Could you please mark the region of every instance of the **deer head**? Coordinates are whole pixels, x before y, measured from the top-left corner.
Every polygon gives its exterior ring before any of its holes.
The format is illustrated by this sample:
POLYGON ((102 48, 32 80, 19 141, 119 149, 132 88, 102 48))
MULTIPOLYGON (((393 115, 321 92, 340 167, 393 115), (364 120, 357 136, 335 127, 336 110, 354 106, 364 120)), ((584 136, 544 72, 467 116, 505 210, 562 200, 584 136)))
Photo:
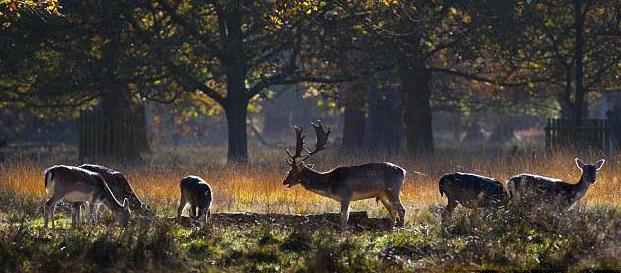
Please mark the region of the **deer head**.
POLYGON ((329 127, 326 131, 320 121, 318 119, 316 123, 311 123, 314 129, 316 136, 316 144, 313 151, 308 151, 304 146, 304 138, 303 129, 295 126, 296 144, 295 153, 292 154, 287 148, 286 152, 289 157, 286 161, 290 166, 291 168, 283 182, 288 188, 296 185, 300 183, 301 174, 304 168, 311 168, 304 162, 309 158, 325 148, 331 130, 329 127), (307 155, 303 155, 304 152, 307 155))
POLYGON ((116 223, 122 226, 126 226, 130 219, 131 210, 130 212, 129 202, 127 198, 124 198, 123 201, 122 206, 123 207, 118 209, 114 215, 116 223))
POLYGON ((595 183, 597 177, 597 173, 603 166, 605 162, 604 158, 598 161, 594 164, 586 164, 578 158, 575 159, 577 167, 582 171, 581 179, 592 184, 595 183))

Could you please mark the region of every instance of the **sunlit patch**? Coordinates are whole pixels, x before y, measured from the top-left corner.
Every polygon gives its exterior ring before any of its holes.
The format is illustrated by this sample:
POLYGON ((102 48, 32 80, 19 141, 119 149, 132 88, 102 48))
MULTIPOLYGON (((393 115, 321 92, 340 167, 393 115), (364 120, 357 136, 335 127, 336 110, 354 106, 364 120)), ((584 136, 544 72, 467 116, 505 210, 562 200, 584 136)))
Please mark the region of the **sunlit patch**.
MULTIPOLYGON (((201 176, 213 187, 214 195, 213 212, 240 212, 244 211, 270 213, 320 213, 328 211, 338 211, 339 207, 338 203, 293 185, 283 185, 282 160, 275 152, 273 157, 267 154, 266 159, 255 158, 251 167, 240 169, 235 169, 218 162, 207 165, 201 163, 179 164, 176 158, 171 157, 175 162, 139 165, 128 169, 124 166, 114 166, 125 174, 139 196, 158 211, 173 215, 179 199, 179 180, 189 174, 201 176)), ((529 155, 517 158, 494 155, 474 155, 466 153, 449 152, 439 154, 432 158, 415 160, 405 157, 397 157, 385 159, 412 171, 420 171, 428 175, 423 176, 408 172, 402 191, 401 198, 408 211, 419 208, 425 208, 436 203, 445 204, 446 199, 440 197, 438 190, 438 179, 443 174, 456 171, 471 172, 496 178, 503 181, 514 175, 525 172, 554 177, 569 181, 576 181, 580 174, 573 161, 574 155, 556 154, 545 160, 545 164, 540 161, 534 162, 529 155)), ((11 192, 12 196, 38 203, 45 201, 43 170, 57 162, 42 163, 26 162, 0 165, 0 189, 11 192)), ((618 205, 621 199, 621 195, 618 190, 621 186, 621 168, 614 167, 614 160, 610 160, 610 166, 605 166, 598 174, 598 182, 589 189, 582 203, 589 205, 618 205)), ((336 160, 318 160, 315 169, 325 171, 337 166, 351 165, 375 161, 370 158, 347 158, 336 160)), ((357 202, 352 203, 353 208, 383 215, 387 214, 382 207, 374 202, 357 202)), ((585 162, 594 159, 585 157, 585 162)))

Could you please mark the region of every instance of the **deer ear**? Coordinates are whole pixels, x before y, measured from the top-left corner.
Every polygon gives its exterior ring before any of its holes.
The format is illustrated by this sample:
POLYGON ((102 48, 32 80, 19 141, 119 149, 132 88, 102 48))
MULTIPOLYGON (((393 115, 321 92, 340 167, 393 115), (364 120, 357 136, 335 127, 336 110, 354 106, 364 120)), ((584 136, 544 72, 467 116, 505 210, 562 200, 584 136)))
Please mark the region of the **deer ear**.
POLYGON ((605 162, 605 159, 600 159, 602 160, 597 161, 595 164, 596 169, 599 170, 602 168, 605 162))
POLYGON ((585 165, 579 158, 575 158, 576 166, 577 164, 578 168, 583 169, 585 165))
POLYGON ((306 164, 304 165, 310 169, 313 169, 314 168, 314 164, 306 164))
POLYGON ((129 204, 129 202, 127 198, 124 198, 123 202, 123 206, 126 210, 128 208, 129 204))

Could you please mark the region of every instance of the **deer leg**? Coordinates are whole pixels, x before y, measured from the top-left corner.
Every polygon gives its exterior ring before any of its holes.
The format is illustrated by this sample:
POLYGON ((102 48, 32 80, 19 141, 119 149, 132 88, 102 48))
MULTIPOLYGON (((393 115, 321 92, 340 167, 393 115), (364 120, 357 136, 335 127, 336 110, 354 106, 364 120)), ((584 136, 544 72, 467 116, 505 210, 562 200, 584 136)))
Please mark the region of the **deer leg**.
POLYGON ((44 204, 44 228, 48 229, 48 222, 50 217, 51 217, 52 223, 52 228, 55 229, 54 212, 56 205, 59 200, 59 198, 55 196, 51 196, 44 204))
POLYGON ((80 217, 81 203, 77 202, 76 203, 72 203, 72 226, 75 227, 79 225, 80 217))
POLYGON ((400 199, 400 192, 396 192, 389 195, 388 195, 390 202, 391 200, 391 205, 393 209, 397 211, 399 218, 399 219, 396 224, 399 227, 403 227, 405 222, 405 216, 406 212, 405 208, 402 204, 401 200, 400 199))
POLYGON ((197 220, 201 222, 202 224, 203 225, 207 223, 207 218, 208 218, 210 213, 208 208, 200 207, 199 206, 198 211, 197 220))
POLYGON ((77 225, 76 212, 75 206, 75 203, 72 203, 71 206, 72 206, 71 211, 71 225, 74 229, 77 225))
POLYGON ((181 218, 183 210, 187 204, 185 197, 182 192, 180 199, 180 202, 178 207, 177 210, 177 222, 180 223, 181 223, 181 218))
POLYGON ((442 221, 443 225, 446 225, 448 220, 448 217, 449 219, 451 215, 453 210, 457 207, 458 203, 453 199, 449 197, 448 199, 448 203, 443 212, 442 213, 442 221))
POLYGON ((97 206, 94 201, 90 201, 89 204, 89 223, 92 225, 97 223, 98 221, 98 211, 97 206))
POLYGON ((386 209, 388 210, 390 218, 391 222, 390 220, 389 228, 392 229, 394 226, 397 219, 397 212, 389 201, 386 196, 380 195, 378 198, 386 209))
POLYGON ((471 222, 478 222, 481 218, 482 213, 482 209, 480 207, 476 207, 472 209, 472 218, 471 222))
POLYGON ((399 227, 403 227, 405 223, 405 218, 406 212, 405 208, 402 204, 400 200, 396 200, 398 201, 393 202, 393 207, 395 207, 399 216, 399 219, 397 223, 395 224, 399 227))
POLYGON ((82 218, 82 203, 79 203, 77 206, 77 213, 76 217, 77 223, 79 226, 82 218))
POLYGON ((349 216, 349 210, 350 198, 344 198, 341 202, 341 230, 345 230, 346 229, 349 216))
POLYGON ((193 220, 197 218, 197 206, 196 206, 193 204, 191 204, 190 207, 189 215, 192 220, 193 218, 193 220))

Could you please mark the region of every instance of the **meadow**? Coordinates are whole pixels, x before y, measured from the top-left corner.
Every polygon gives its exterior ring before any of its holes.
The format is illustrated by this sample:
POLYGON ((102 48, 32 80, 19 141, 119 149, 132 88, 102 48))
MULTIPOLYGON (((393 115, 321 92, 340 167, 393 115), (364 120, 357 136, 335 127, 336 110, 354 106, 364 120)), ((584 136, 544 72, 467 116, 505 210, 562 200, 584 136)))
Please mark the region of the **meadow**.
MULTIPOLYGON (((621 269, 621 190, 619 158, 606 156, 607 162, 579 208, 561 215, 512 207, 475 214, 459 208, 449 226, 442 227, 439 214, 446 201, 438 194, 437 181, 443 173, 457 171, 472 172, 505 180, 513 175, 526 172, 577 181, 580 173, 574 164, 575 153, 523 153, 481 152, 476 154, 454 151, 441 151, 432 156, 416 157, 398 156, 383 158, 360 156, 340 157, 333 151, 314 160, 318 170, 372 161, 390 161, 409 170, 401 197, 408 212, 405 228, 392 230, 353 227, 343 232, 324 222, 300 222, 287 216, 338 212, 338 203, 296 187, 287 190, 281 183, 288 170, 281 150, 254 149, 248 166, 229 166, 219 159, 225 150, 218 147, 199 149, 187 148, 164 149, 138 163, 99 162, 124 172, 139 195, 154 208, 159 217, 152 219, 136 219, 126 228, 115 227, 110 223, 71 229, 68 213, 57 213, 57 221, 62 227, 55 230, 43 230, 40 206, 44 200, 43 170, 53 164, 80 164, 69 156, 58 155, 44 158, 18 158, 0 164, 0 270, 11 272, 84 272, 95 271, 166 272, 171 270, 193 272, 389 272, 500 269, 501 270, 552 269, 621 269), (188 174, 200 175, 214 188, 213 221, 203 227, 185 227, 172 222, 179 196, 178 180, 188 174), (223 214, 252 212, 250 220, 238 221, 223 214)), ((387 212, 373 200, 352 202, 352 211, 367 211, 371 217, 387 217, 387 212)), ((586 154, 583 159, 591 163, 600 158, 598 154, 586 154)))

